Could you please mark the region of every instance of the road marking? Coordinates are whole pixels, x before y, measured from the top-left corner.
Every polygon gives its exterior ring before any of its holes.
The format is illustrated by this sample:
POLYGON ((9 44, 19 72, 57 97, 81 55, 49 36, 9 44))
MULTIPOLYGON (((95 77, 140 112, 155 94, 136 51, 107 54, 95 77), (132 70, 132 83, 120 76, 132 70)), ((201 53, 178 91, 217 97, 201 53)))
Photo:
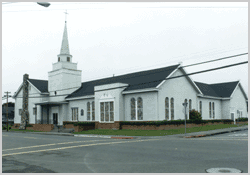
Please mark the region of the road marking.
POLYGON ((114 144, 123 143, 138 142, 149 141, 158 140, 160 139, 147 139, 149 140, 144 140, 128 141, 112 142, 104 143, 88 144, 75 146, 63 147, 57 148, 47 149, 41 150, 31 151, 23 152, 13 153, 7 154, 3 154, 2 157, 14 155, 26 154, 31 153, 43 152, 48 151, 54 151, 68 149, 74 148, 78 148, 88 146, 106 145, 114 144))
POLYGON ((29 138, 36 139, 38 138, 32 137, 22 137, 25 138, 29 138))
POLYGON ((227 140, 231 141, 235 140, 233 141, 240 140, 248 141, 248 139, 235 139, 231 138, 225 139, 221 139, 217 138, 219 139, 213 138, 201 138, 197 139, 191 139, 194 140, 221 140, 226 141, 227 140))
POLYGON ((91 140, 89 141, 79 141, 69 142, 55 143, 51 144, 39 145, 32 146, 24 147, 15 148, 2 150, 3 151, 15 150, 22 149, 33 148, 38 147, 51 146, 61 144, 68 144, 77 143, 86 142, 99 141, 103 141, 101 140, 91 140))

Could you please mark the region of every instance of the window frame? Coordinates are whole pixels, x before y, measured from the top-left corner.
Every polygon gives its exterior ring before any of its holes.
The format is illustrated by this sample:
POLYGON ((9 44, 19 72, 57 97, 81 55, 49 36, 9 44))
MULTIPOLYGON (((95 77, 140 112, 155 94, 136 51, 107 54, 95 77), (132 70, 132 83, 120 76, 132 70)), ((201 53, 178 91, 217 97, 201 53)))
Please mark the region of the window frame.
POLYGON ((99 107, 99 117, 100 115, 99 120, 99 122, 102 123, 114 123, 115 121, 115 103, 114 99, 107 99, 105 100, 104 98, 103 100, 99 100, 99 105, 98 103, 99 107), (109 104, 109 112, 108 110, 109 114, 109 121, 105 121, 105 102, 108 102, 109 104), (104 103, 104 112, 103 110, 104 114, 104 121, 101 121, 101 115, 102 111, 101 110, 101 103, 104 103), (110 121, 110 113, 113 112, 114 121, 110 121), (110 111, 110 102, 113 102, 113 111, 110 111))
POLYGON ((189 99, 189 113, 192 109, 192 99, 189 99))
POLYGON ((215 119, 215 105, 213 101, 212 104, 212 118, 215 119))
POLYGON ((165 98, 165 120, 170 120, 170 111, 169 110, 170 110, 170 107, 169 107, 170 105, 169 105, 169 101, 170 101, 168 97, 165 98), (168 110, 168 113, 167 113, 168 110), (167 114, 169 114, 167 115, 167 114), (168 104, 168 105, 167 105, 168 104))
POLYGON ((136 98, 134 97, 130 98, 130 121, 143 121, 143 113, 144 115, 143 110, 143 98, 140 96, 136 98), (138 99, 141 98, 142 102, 142 108, 141 106, 142 110, 142 119, 140 119, 138 118, 139 114, 138 99), (135 110, 134 108, 135 112, 135 120, 133 120, 131 119, 132 115, 131 117, 132 113, 131 115, 132 110, 132 106, 131 102, 132 104, 132 99, 136 100, 135 101, 135 110))
POLYGON ((78 107, 71 107, 71 111, 72 121, 79 121, 79 114, 78 107), (74 109, 75 110, 77 111, 76 115, 77 113, 76 118, 76 120, 72 120, 74 119, 73 116, 74 118, 73 113, 74 109))
POLYGON ((175 113, 174 112, 176 111, 174 110, 174 98, 173 97, 170 99, 170 111, 171 111, 170 120, 174 120, 175 115, 174 115, 175 113), (172 116, 174 116, 172 117, 172 116), (172 102, 173 101, 173 102, 172 102), (173 119, 172 119, 173 118, 173 119))
POLYGON ((209 119, 212 119, 212 105, 210 101, 209 104, 209 119))
POLYGON ((199 101, 199 110, 202 118, 202 101, 199 101))

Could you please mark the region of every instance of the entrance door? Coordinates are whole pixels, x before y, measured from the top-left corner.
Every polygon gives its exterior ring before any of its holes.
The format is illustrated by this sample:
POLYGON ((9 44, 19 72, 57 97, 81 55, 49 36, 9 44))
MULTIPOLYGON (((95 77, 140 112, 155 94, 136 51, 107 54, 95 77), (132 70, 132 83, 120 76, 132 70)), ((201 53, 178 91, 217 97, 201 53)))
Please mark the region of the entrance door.
POLYGON ((234 122, 235 125, 234 115, 234 113, 231 113, 231 120, 233 120, 234 122))
POLYGON ((58 113, 53 113, 53 123, 56 127, 58 123, 58 113))

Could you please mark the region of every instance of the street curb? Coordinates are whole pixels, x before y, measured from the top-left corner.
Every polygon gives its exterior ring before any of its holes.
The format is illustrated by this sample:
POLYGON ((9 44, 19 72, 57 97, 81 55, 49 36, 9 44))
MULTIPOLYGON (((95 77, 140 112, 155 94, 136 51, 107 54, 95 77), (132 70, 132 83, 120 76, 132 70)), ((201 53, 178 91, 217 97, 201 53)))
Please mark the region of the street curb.
POLYGON ((248 128, 236 128, 238 129, 233 129, 230 131, 222 131, 214 133, 208 134, 199 135, 185 136, 182 138, 196 138, 209 136, 221 134, 228 133, 236 131, 248 130, 248 128))
POLYGON ((110 137, 113 139, 134 139, 134 137, 110 137))
POLYGON ((79 137, 96 137, 107 138, 111 138, 111 136, 107 136, 97 135, 74 135, 72 136, 79 137))
MULTIPOLYGON (((54 133, 49 133, 37 132, 33 132, 19 131, 9 131, 8 132, 23 133, 38 134, 47 135, 51 135, 66 136, 75 136, 73 134, 61 133, 60 134, 54 133)), ((3 131, 6 132, 7 132, 7 131, 3 131)))

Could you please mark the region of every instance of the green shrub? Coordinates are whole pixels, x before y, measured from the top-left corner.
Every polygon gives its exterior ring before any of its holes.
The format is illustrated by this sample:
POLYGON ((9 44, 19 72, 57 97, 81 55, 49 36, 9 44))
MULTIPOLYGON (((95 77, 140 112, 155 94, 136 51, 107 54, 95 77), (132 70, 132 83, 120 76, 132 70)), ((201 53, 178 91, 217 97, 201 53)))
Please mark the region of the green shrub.
POLYGON ((26 127, 33 127, 33 125, 29 124, 27 124, 26 127))
POLYGON ((201 113, 197 111, 194 109, 192 109, 189 113, 189 119, 192 120, 202 120, 201 113))
POLYGON ((248 121, 248 118, 237 118, 236 121, 239 122, 248 121))

